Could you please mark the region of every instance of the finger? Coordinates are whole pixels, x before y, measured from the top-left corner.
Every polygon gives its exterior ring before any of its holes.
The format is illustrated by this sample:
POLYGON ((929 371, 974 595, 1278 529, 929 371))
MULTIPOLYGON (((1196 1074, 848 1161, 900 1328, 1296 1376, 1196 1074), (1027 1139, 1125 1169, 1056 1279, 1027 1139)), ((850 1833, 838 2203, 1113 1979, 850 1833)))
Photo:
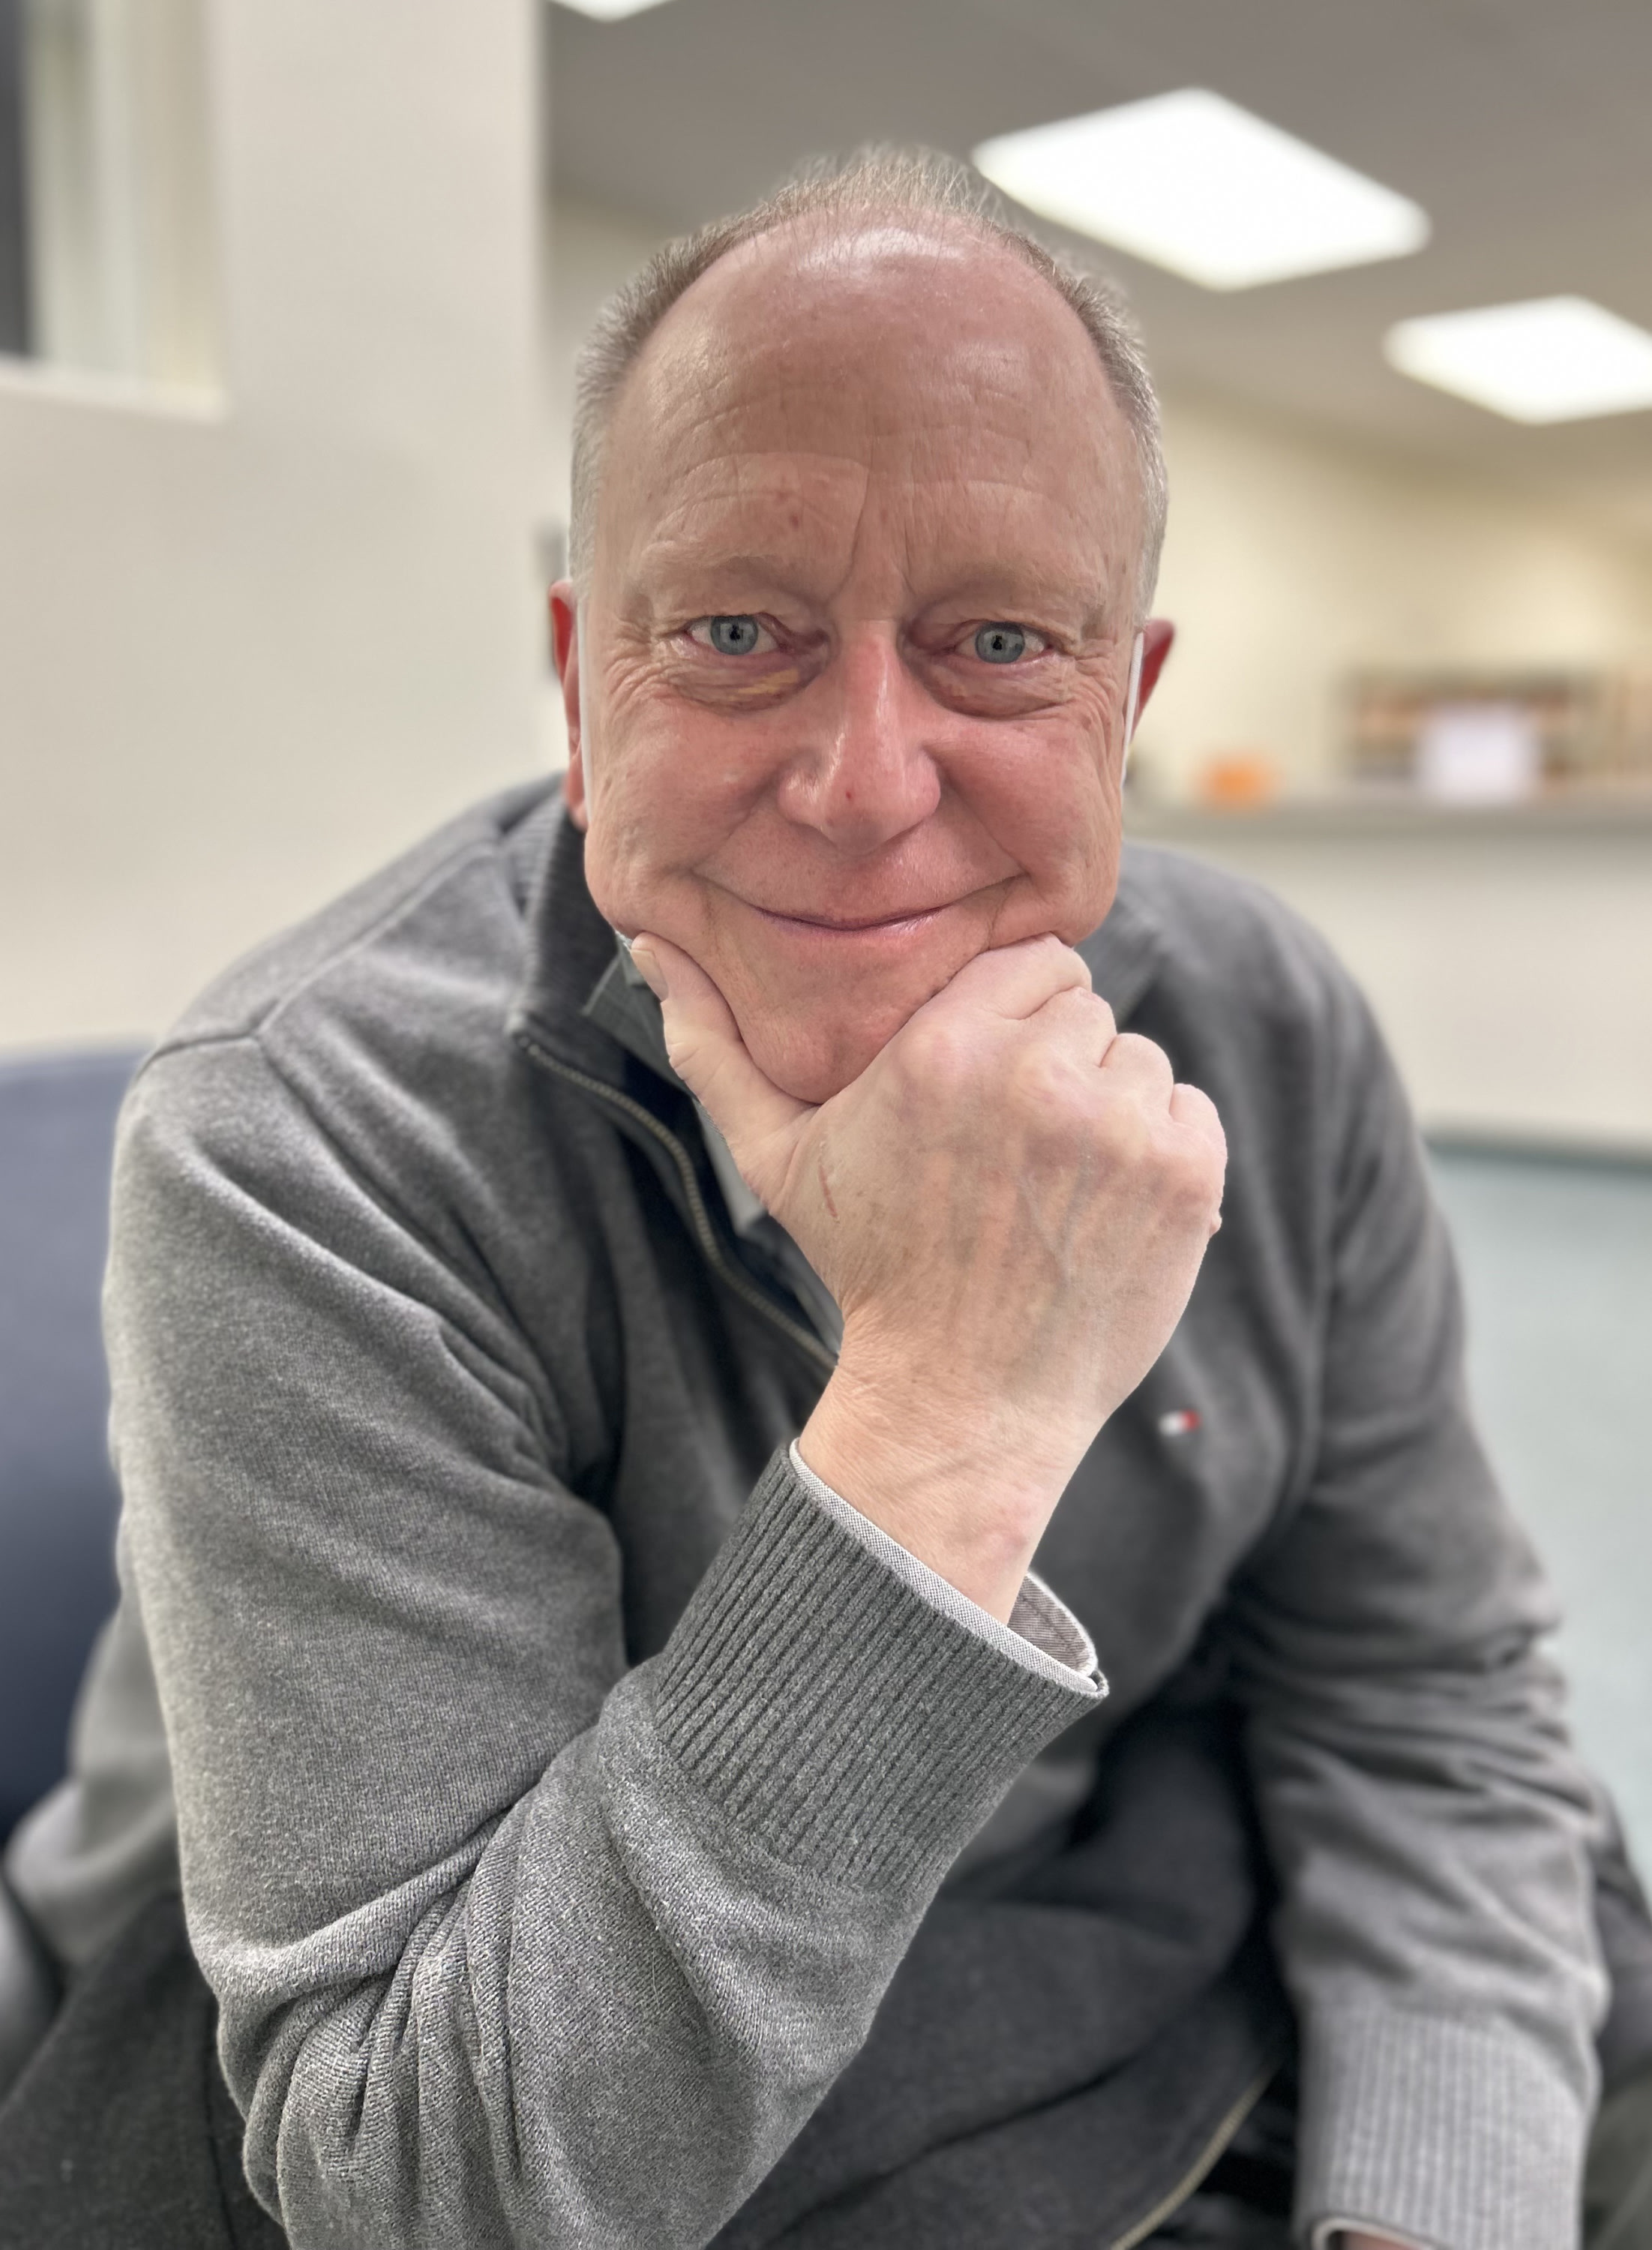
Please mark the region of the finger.
POLYGON ((1227 1151, 1225 1132, 1215 1104, 1203 1091, 1189 1084, 1179 1082, 1174 1085, 1169 1104, 1172 1120, 1197 1132, 1219 1151, 1225 1164, 1227 1151))
POLYGON ((1225 1134, 1215 1106, 1201 1089, 1180 1081, 1174 1087, 1170 1104, 1170 1116, 1177 1124, 1198 1135, 1207 1144, 1221 1170, 1217 1180, 1217 1204, 1209 1222, 1208 1234, 1213 1238, 1222 1226, 1221 1189, 1225 1175, 1227 1148, 1225 1134))
POLYGON ((926 1005, 931 1009, 963 1007, 986 1010, 1004 1018, 1026 1019, 1061 992, 1091 990, 1090 971, 1080 956, 1054 935, 1047 935, 985 951, 967 963, 926 1005))
POLYGON ((1114 1036, 1101 1059, 1100 1067, 1108 1075, 1109 1084, 1126 1087, 1155 1107, 1174 1110, 1174 1078, 1171 1065, 1163 1050, 1153 1041, 1139 1034, 1125 1032, 1114 1036))
POLYGON ((673 1069, 714 1120, 741 1172, 760 1198, 770 1204, 784 1172, 799 1120, 812 1115, 809 1108, 775 1087, 754 1061, 741 1038, 735 1018, 716 984, 685 951, 652 934, 641 934, 631 944, 631 958, 660 1003, 667 1049, 673 1069))
POLYGON ((1100 1066, 1118 1034, 1111 1007, 1086 987, 1074 986, 1057 992, 1025 1021, 1024 1036, 1051 1040, 1077 1065, 1091 1071, 1100 1066))

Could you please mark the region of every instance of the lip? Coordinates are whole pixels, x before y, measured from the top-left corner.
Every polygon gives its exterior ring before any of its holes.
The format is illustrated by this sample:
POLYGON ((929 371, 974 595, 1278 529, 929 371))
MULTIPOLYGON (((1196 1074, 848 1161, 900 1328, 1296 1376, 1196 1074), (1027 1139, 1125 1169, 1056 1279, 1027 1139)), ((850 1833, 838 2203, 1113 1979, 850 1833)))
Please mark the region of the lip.
POLYGON ((766 923, 783 932, 810 940, 834 941, 866 940, 897 936, 917 931, 937 920, 946 909, 946 906, 901 909, 886 915, 862 917, 820 917, 786 913, 747 902, 752 912, 766 923))

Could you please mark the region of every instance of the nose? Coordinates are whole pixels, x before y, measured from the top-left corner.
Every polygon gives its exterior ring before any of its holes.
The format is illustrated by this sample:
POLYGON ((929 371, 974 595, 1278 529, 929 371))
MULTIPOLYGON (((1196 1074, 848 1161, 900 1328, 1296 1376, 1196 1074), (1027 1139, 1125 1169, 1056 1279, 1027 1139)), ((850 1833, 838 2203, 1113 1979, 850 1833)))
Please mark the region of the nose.
POLYGON ((782 773, 777 797, 784 817, 816 832, 846 854, 865 855, 924 822, 940 803, 941 776, 927 738, 938 713, 905 665, 893 632, 886 626, 862 625, 847 635, 804 702, 809 734, 782 773))

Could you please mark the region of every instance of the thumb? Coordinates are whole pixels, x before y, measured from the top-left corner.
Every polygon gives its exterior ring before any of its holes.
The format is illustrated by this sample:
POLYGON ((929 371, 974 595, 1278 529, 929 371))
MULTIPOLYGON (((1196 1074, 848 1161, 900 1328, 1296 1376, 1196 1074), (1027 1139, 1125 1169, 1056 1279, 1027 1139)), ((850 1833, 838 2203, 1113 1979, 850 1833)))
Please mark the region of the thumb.
POLYGON ((667 1049, 674 1070, 713 1119, 747 1183, 769 1209, 781 1193, 801 1121, 813 1115, 811 1108, 772 1084, 747 1050, 732 1011, 714 982, 680 949, 650 934, 642 934, 631 944, 631 959, 660 1003, 667 1049))

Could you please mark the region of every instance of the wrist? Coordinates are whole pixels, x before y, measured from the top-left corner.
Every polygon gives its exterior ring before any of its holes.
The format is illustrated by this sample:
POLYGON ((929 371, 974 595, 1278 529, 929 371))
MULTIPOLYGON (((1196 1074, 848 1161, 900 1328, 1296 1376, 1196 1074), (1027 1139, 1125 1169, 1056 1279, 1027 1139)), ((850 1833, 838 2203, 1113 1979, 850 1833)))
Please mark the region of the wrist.
POLYGON ((871 1373, 846 1348, 845 1354, 798 1439, 798 1453, 813 1473, 901 1545, 999 1620, 1008 1622, 1039 1541, 1083 1451, 1054 1443, 1048 1427, 1036 1436, 1020 1428, 1001 1404, 945 1393, 916 1371, 880 1363, 871 1373))

